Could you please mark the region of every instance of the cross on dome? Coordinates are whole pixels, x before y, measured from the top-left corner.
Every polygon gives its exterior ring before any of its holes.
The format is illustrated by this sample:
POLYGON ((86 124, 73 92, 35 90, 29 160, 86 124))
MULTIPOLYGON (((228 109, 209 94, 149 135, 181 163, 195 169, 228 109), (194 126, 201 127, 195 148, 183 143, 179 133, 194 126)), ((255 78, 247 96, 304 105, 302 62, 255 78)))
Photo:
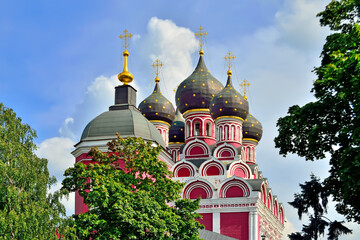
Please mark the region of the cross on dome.
POLYGON ((119 37, 120 39, 124 39, 124 46, 126 52, 128 45, 128 38, 132 38, 130 37, 134 36, 125 29, 123 35, 120 35, 119 37))
POLYGON ((205 53, 204 52, 202 48, 204 44, 203 37, 207 35, 207 32, 203 32, 203 29, 201 25, 200 27, 200 31, 195 34, 196 37, 199 37, 200 43, 200 49, 199 53, 201 56, 205 53))
POLYGON ((235 56, 231 54, 230 50, 228 53, 228 56, 225 56, 225 61, 228 61, 228 64, 227 62, 228 69, 227 73, 229 76, 233 74, 232 73, 231 69, 232 65, 231 60, 232 62, 235 58, 235 56))
POLYGON ((158 59, 152 64, 152 65, 155 70, 156 78, 155 77, 155 81, 157 84, 160 80, 158 76, 160 72, 160 70, 163 65, 158 59))
POLYGON ((127 60, 128 55, 129 57, 129 53, 127 50, 128 45, 128 41, 127 40, 132 37, 132 34, 130 33, 125 29, 124 32, 124 34, 119 36, 120 39, 124 39, 124 47, 125 49, 123 53, 124 59, 124 67, 123 72, 118 74, 118 78, 124 85, 128 85, 129 83, 133 81, 133 75, 128 71, 127 60))
POLYGON ((243 90, 244 94, 244 99, 247 100, 247 96, 246 95, 248 88, 250 85, 250 83, 245 79, 240 85, 243 90))

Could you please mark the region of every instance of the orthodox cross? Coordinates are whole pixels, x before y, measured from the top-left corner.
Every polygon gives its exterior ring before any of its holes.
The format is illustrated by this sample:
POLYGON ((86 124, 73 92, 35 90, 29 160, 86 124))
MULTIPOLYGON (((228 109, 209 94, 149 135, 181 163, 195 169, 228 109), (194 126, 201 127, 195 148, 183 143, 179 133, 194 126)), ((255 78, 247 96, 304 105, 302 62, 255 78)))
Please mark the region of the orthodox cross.
POLYGON ((203 38, 206 34, 207 36, 207 32, 203 32, 203 30, 202 26, 200 26, 200 31, 194 35, 198 37, 199 37, 200 41, 200 49, 199 53, 201 56, 205 53, 204 52, 202 48, 204 44, 203 38))
POLYGON ((232 65, 231 60, 232 62, 235 58, 235 56, 231 54, 230 50, 228 53, 228 56, 225 56, 225 61, 228 61, 227 65, 228 69, 227 74, 230 75, 232 74, 231 69, 232 65))
POLYGON ((125 52, 128 46, 128 38, 132 38, 130 37, 134 36, 125 29, 123 35, 120 35, 119 37, 120 39, 124 39, 124 42, 125 52))
POLYGON ((247 101, 247 95, 246 97, 247 90, 250 85, 250 83, 245 79, 240 85, 243 90, 244 94, 245 101, 246 99, 247 101))
POLYGON ((160 68, 164 65, 157 59, 152 65, 154 67, 156 76, 155 81, 157 84, 160 80, 158 76, 160 72, 160 68))

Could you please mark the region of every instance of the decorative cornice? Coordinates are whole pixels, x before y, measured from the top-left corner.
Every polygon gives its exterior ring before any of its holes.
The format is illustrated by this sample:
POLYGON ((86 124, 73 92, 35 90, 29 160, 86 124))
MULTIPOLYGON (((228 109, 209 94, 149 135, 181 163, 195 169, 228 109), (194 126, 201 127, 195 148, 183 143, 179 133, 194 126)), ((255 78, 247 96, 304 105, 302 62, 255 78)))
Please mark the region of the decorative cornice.
POLYGON ((258 143, 259 141, 255 139, 249 138, 243 138, 243 141, 252 141, 258 143))
POLYGON ((156 123, 161 124, 163 124, 169 127, 170 127, 170 124, 164 121, 160 120, 148 120, 155 125, 156 123))
POLYGON ((183 116, 186 117, 185 115, 189 114, 187 113, 198 112, 205 112, 209 113, 211 111, 207 108, 203 108, 205 109, 192 109, 188 110, 183 113, 183 116))
POLYGON ((243 122, 244 122, 244 119, 240 117, 234 116, 222 116, 218 117, 214 120, 215 122, 219 120, 219 119, 228 118, 233 119, 237 119, 243 122))

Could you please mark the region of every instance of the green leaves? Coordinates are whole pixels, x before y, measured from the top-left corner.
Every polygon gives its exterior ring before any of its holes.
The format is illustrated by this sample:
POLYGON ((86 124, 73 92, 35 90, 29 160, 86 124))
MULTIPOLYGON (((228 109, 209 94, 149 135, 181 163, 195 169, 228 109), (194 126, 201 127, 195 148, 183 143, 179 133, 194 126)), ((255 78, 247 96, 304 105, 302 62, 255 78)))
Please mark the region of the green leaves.
POLYGON ((70 191, 78 191, 90 208, 88 212, 75 216, 74 229, 80 239, 94 238, 99 239, 198 239, 198 229, 202 226, 195 219, 201 216, 193 211, 199 209, 199 200, 193 201, 180 199, 180 194, 183 184, 171 180, 171 174, 166 164, 157 158, 162 149, 151 142, 146 142, 142 139, 133 137, 124 139, 118 136, 118 138, 108 143, 109 153, 103 153, 94 147, 89 153, 92 158, 92 163, 88 164, 78 163, 72 168, 67 169, 65 173, 66 177, 63 182, 63 190, 70 191), (173 207, 168 206, 171 202, 175 202, 173 207))
POLYGON ((325 181, 326 186, 331 192, 333 197, 338 203, 336 207, 338 212, 345 215, 348 219, 360 222, 360 190, 360 182, 359 178, 360 166, 360 59, 360 27, 359 23, 360 9, 360 0, 333 0, 324 11, 318 14, 321 24, 329 27, 336 32, 328 36, 325 43, 321 54, 322 58, 321 66, 314 69, 317 77, 312 90, 316 98, 316 102, 311 102, 301 107, 293 106, 289 108, 288 115, 278 120, 279 135, 275 139, 275 145, 284 156, 291 152, 306 158, 306 160, 313 160, 322 159, 329 154, 331 167, 329 176, 325 181))
POLYGON ((328 226, 328 239, 334 240, 339 238, 338 237, 343 234, 348 234, 352 232, 351 230, 347 228, 342 224, 344 222, 331 221, 326 217, 324 215, 327 211, 328 198, 330 194, 326 187, 321 183, 319 178, 315 177, 312 173, 311 177, 311 181, 308 181, 303 184, 300 184, 301 189, 301 193, 294 194, 294 201, 288 203, 298 210, 299 219, 301 219, 303 214, 307 214, 310 221, 308 225, 303 225, 302 232, 293 233, 288 235, 291 240, 304 239, 317 239, 320 235, 324 235, 326 229, 328 226))
POLYGON ((38 158, 34 153, 36 146, 32 141, 36 136, 35 131, 31 129, 29 125, 21 123, 21 119, 17 117, 13 110, 5 107, 0 102, 0 239, 56 239, 56 232, 63 233, 65 220, 60 217, 65 215, 65 208, 60 202, 60 193, 56 192, 52 194, 47 193, 49 189, 56 181, 55 177, 50 177, 47 167, 47 160, 38 158))

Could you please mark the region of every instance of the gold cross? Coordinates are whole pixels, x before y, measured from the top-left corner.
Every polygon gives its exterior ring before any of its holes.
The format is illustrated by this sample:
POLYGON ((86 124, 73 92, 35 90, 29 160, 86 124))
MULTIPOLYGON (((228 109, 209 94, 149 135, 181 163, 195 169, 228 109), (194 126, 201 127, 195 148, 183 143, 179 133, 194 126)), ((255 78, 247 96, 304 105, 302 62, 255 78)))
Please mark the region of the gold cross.
POLYGON ((128 38, 132 38, 130 37, 134 36, 125 29, 124 32, 124 34, 119 36, 120 39, 124 39, 124 44, 125 50, 127 49, 128 45, 128 38))
POLYGON ((202 48, 204 44, 203 39, 204 36, 207 35, 207 32, 203 32, 202 30, 203 30, 202 26, 200 26, 200 31, 194 35, 198 37, 199 37, 200 41, 200 49, 199 54, 202 55, 203 55, 204 52, 202 48))
POLYGON ((157 84, 160 80, 158 76, 160 72, 160 68, 164 65, 157 59, 152 65, 154 67, 156 76, 155 81, 157 84))
POLYGON ((228 67, 228 75, 231 75, 232 74, 231 69, 232 65, 231 61, 235 59, 235 56, 231 54, 230 50, 228 53, 228 56, 225 56, 225 61, 228 61, 227 65, 228 67))
POLYGON ((240 85, 243 90, 244 94, 245 101, 246 99, 247 101, 247 95, 246 97, 247 90, 250 85, 250 83, 245 79, 240 85))

